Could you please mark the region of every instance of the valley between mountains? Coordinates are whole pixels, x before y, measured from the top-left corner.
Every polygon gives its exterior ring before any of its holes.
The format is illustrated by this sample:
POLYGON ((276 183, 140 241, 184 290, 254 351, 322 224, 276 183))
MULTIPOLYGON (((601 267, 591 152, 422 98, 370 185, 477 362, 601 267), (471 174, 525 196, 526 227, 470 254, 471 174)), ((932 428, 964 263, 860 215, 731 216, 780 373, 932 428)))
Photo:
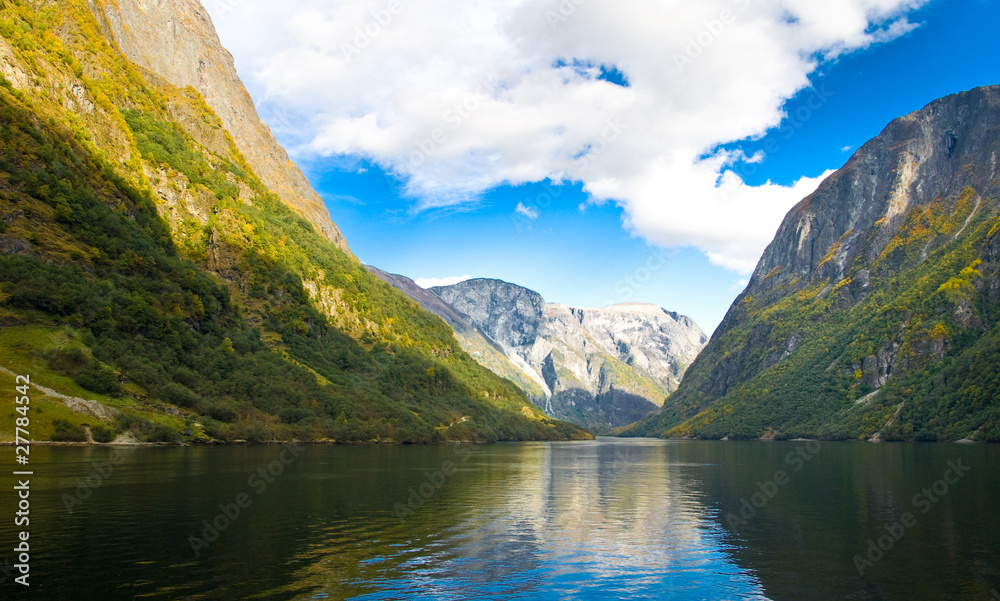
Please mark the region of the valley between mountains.
POLYGON ((452 325, 461 346, 479 362, 519 385, 537 406, 544 408, 546 413, 602 433, 631 424, 660 407, 667 396, 676 389, 683 374, 707 342, 707 337, 691 319, 649 304, 627 303, 599 309, 582 309, 547 303, 538 293, 510 283, 489 279, 471 279, 454 285, 424 290, 407 278, 368 268, 452 325))
POLYGON ((1000 149, 1000 85, 949 95, 894 121, 789 212, 744 289, 710 339, 690 318, 652 304, 632 303, 584 309, 548 302, 532 289, 481 277, 430 289, 358 261, 320 198, 259 116, 204 8, 195 0, 166 0, 154 3, 68 0, 42 3, 6 2, 0 12, 0 381, 11 390, 18 374, 32 375, 33 438, 42 442, 197 443, 301 441, 418 443, 588 439, 597 434, 686 438, 1000 441, 1000 209, 997 153, 1000 149))

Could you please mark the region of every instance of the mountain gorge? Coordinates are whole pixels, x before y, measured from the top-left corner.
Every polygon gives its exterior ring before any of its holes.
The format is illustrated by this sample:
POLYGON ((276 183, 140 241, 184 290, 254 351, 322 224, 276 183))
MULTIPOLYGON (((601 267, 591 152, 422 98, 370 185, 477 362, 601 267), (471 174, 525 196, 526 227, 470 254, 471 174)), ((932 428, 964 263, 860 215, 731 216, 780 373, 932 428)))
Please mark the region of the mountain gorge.
POLYGON ((546 302, 538 293, 516 285, 494 279, 472 279, 453 285, 427 289, 393 282, 423 306, 443 316, 453 327, 463 347, 483 365, 518 384, 546 413, 600 432, 631 424, 657 408, 677 384, 708 339, 691 319, 648 304, 621 304, 601 309, 581 309, 546 302))
POLYGON ((365 270, 351 252, 318 196, 260 120, 203 8, 193 0, 129 3, 71 0, 56 2, 7 2, 0 11, 0 370, 0 381, 13 387, 15 373, 32 378, 32 437, 38 440, 221 441, 313 440, 413 442, 587 438, 579 428, 543 415, 516 386, 477 364, 456 342, 450 326, 365 270))
POLYGON ((892 123, 788 213, 749 282, 679 387, 658 412, 626 431, 632 435, 719 438, 779 438, 810 437, 886 440, 1000 440, 1000 322, 1000 239, 998 159, 1000 148, 1000 86, 989 86, 942 98, 892 123))

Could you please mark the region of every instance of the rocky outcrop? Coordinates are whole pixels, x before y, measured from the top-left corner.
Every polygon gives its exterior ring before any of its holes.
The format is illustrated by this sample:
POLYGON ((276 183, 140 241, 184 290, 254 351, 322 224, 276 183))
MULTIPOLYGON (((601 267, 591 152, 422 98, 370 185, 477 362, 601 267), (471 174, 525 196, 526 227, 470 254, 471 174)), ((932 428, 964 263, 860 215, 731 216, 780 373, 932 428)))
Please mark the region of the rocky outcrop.
POLYGON ((429 290, 466 315, 488 335, 506 348, 517 349, 519 355, 524 356, 538 338, 538 332, 548 316, 548 305, 538 293, 522 287, 495 279, 472 279, 451 286, 435 287, 429 290))
POLYGON ((240 152, 265 185, 305 218, 339 248, 349 253, 349 247, 322 200, 258 116, 254 103, 237 74, 232 56, 221 45, 208 13, 197 0, 92 1, 91 8, 125 56, 152 75, 178 88, 192 87, 200 93, 231 135, 240 152))
MULTIPOLYGON (((927 259, 930 251, 960 236, 975 217, 996 210, 997 179, 1000 121, 1000 86, 992 86, 942 98, 915 112, 895 120, 851 157, 847 164, 822 183, 816 192, 802 200, 788 213, 759 262, 748 285, 728 313, 718 331, 720 337, 743 321, 755 304, 745 300, 776 302, 821 281, 827 283, 818 296, 823 297, 840 285, 844 307, 857 304, 876 288, 871 284, 872 276, 881 279, 906 271, 927 259), (920 213, 926 209, 941 214, 962 213, 962 220, 951 233, 925 232, 920 213), (918 252, 905 252, 904 242, 919 235, 927 238, 918 252)), ((888 360, 874 356, 866 361, 865 378, 882 386, 889 376, 888 360)), ((960 302, 955 311, 968 325, 975 319, 960 302)), ((750 366, 739 365, 739 373, 755 372, 750 366)), ((768 369, 773 363, 763 363, 759 370, 768 369)), ((758 336, 748 347, 762 342, 758 336)))
POLYGON ((624 304, 598 309, 582 309, 547 303, 538 293, 510 283, 491 279, 473 279, 451 286, 431 288, 432 292, 469 320, 512 361, 535 380, 543 383, 546 395, 542 406, 551 414, 598 430, 623 426, 636 421, 656 408, 677 385, 685 370, 707 341, 707 337, 690 318, 647 304, 624 304))
POLYGON ((1000 212, 998 166, 1000 150, 1000 86, 989 86, 935 100, 920 110, 897 119, 855 153, 845 165, 789 211, 760 260, 745 291, 736 299, 710 342, 662 410, 629 430, 638 435, 759 437, 769 435, 912 439, 961 438, 982 427, 1000 438, 1000 384, 981 374, 995 360, 1000 281, 1000 212), (977 407, 975 417, 965 415, 966 407, 977 407))
POLYGON ((436 314, 452 327, 457 341, 477 362, 518 385, 536 405, 544 407, 546 399, 550 394, 545 382, 533 369, 517 356, 508 357, 501 346, 489 337, 479 326, 475 325, 469 316, 459 311, 432 292, 421 287, 412 280, 402 275, 392 274, 371 266, 364 266, 372 273, 385 282, 403 292, 423 308, 436 314))
MULTIPOLYGON (((813 282, 828 279, 836 285, 855 264, 873 265, 900 231, 913 209, 941 200, 947 202, 947 210, 954 211, 964 188, 970 187, 980 193, 973 201, 975 213, 981 210, 984 193, 997 187, 997 132, 1000 127, 1000 86, 992 86, 946 97, 933 102, 923 109, 892 121, 880 135, 867 143, 853 155, 846 165, 824 181, 815 193, 804 199, 789 212, 758 264, 744 295, 758 295, 795 281, 800 289, 813 282)), ((870 270, 856 275, 866 281, 870 276, 870 270)), ((916 258, 926 259, 926 252, 916 258)), ((935 246, 932 240, 926 251, 935 246)))

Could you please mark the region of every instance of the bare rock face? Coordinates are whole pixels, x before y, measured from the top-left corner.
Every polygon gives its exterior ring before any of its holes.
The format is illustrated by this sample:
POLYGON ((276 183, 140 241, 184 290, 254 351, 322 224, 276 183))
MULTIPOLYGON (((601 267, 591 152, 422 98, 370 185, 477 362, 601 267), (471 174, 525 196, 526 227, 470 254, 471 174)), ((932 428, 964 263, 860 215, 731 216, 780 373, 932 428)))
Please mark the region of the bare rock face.
MULTIPOLYGON (((989 201, 989 192, 996 189, 998 163, 996 133, 1000 127, 1000 86, 988 86, 936 100, 923 109, 892 121, 880 135, 867 143, 853 155, 846 165, 823 182, 815 193, 804 199, 789 212, 758 264, 745 294, 758 295, 796 280, 799 288, 820 280, 840 281, 850 267, 858 263, 873 265, 897 235, 912 211, 939 199, 950 199, 952 210, 961 190, 969 186, 982 194, 974 201, 976 215, 984 208, 983 199, 989 201)), ((867 282, 871 272, 865 270, 858 274, 867 282)))
POLYGON ((263 183, 341 249, 350 253, 347 243, 318 194, 313 190, 300 169, 291 160, 265 124, 260 120, 253 102, 237 75, 232 56, 222 47, 208 13, 197 0, 123 0, 118 2, 91 3, 92 8, 121 50, 129 59, 155 76, 179 88, 190 86, 200 92, 232 136, 239 150, 263 183))
MULTIPOLYGON (((720 337, 746 320, 753 299, 776 302, 818 282, 829 282, 819 295, 820 299, 840 287, 847 305, 855 305, 876 289, 872 276, 882 279, 906 271, 927 260, 930 253, 938 247, 961 236, 974 219, 996 212, 998 184, 998 147, 996 131, 1000 131, 1000 86, 988 86, 938 99, 922 109, 892 121, 877 137, 864 144, 842 168, 825 180, 816 191, 790 210, 759 262, 746 290, 738 297, 715 334, 720 337), (918 255, 893 257, 889 246, 914 235, 903 228, 932 203, 943 204, 943 212, 970 211, 964 225, 948 235, 931 236, 918 255), (973 198, 963 197, 962 190, 976 190, 973 198)), ((733 351, 725 365, 708 384, 720 397, 747 375, 769 367, 777 361, 753 367, 733 361, 751 347, 763 345, 764 337, 733 351), (719 377, 730 372, 740 377, 719 377)), ((874 379, 880 386, 885 383, 889 369, 884 358, 879 360, 879 376, 874 379)), ((979 322, 960 305, 955 313, 967 326, 979 322)))
POLYGON ((985 384, 976 380, 996 362, 995 328, 1000 294, 1000 88, 996 84, 950 95, 889 123, 879 135, 862 146, 847 163, 789 211, 757 265, 752 278, 664 408, 628 431, 636 435, 723 437, 822 436, 891 440, 998 439, 992 415, 1000 415, 995 379, 985 384), (956 405, 976 407, 976 417, 966 418, 951 409, 956 405))
POLYGON ((458 312, 463 314, 511 360, 544 386, 546 397, 537 401, 550 414, 600 431, 633 423, 658 407, 677 386, 683 373, 707 341, 707 337, 692 320, 652 305, 640 304, 622 304, 600 309, 582 309, 547 303, 538 293, 500 280, 474 279, 450 286, 431 288, 432 292, 458 312))

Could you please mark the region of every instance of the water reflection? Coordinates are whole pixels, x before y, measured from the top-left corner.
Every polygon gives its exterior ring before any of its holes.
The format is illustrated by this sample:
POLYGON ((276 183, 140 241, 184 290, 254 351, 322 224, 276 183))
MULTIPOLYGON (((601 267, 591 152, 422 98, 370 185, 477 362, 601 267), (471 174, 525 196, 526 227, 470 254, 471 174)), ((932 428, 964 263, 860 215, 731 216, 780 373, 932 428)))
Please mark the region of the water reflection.
MULTIPOLYGON (((754 570, 772 599, 936 600, 941 599, 988 600, 1000 581, 1000 481, 994 468, 1000 458, 1000 447, 983 445, 826 443, 799 472, 790 472, 790 481, 746 524, 722 518, 737 562, 754 570), (915 496, 932 487, 956 461, 968 466, 968 471, 930 507, 915 503, 915 496), (907 511, 915 517, 915 527, 897 531, 889 549, 860 573, 855 558, 866 560, 870 544, 889 532, 907 511)), ((690 451, 705 454, 740 468, 712 471, 701 487, 705 501, 720 509, 724 517, 738 512, 743 500, 759 490, 757 483, 766 481, 777 468, 789 469, 786 455, 804 443, 732 443, 722 446, 691 447, 690 451)))
POLYGON ((600 440, 592 443, 545 443, 481 447, 446 486, 405 522, 381 526, 378 536, 386 546, 350 573, 342 545, 333 543, 328 529, 321 528, 297 559, 307 566, 292 579, 332 598, 360 592, 365 599, 397 598, 414 593, 441 599, 495 598, 550 598, 557 599, 622 598, 691 599, 764 598, 754 577, 731 561, 714 513, 698 501, 699 472, 716 466, 680 462, 670 455, 671 447, 657 441, 600 440))
MULTIPOLYGON (((993 469, 1000 452, 996 446, 825 444, 797 471, 787 458, 801 443, 676 442, 603 439, 590 442, 459 446, 309 447, 274 474, 280 446, 136 449, 69 511, 65 501, 112 452, 105 448, 35 448, 32 454, 32 594, 39 599, 489 599, 928 599, 991 600, 1000 583, 1000 480, 993 469), (852 560, 907 511, 916 513, 916 524, 861 576, 852 560), (955 459, 970 468, 925 514, 914 507, 914 495, 938 481, 955 459), (748 500, 775 481, 777 469, 787 476, 746 520, 733 520, 748 500), (231 517, 204 549, 192 547, 191 539, 204 536, 204 526, 227 512, 231 517), (265 469, 267 486, 251 479, 265 469), (250 502, 233 514, 241 494, 250 502)), ((0 538, 10 542, 17 535, 10 520, 2 520, 0 538)), ((15 501, 8 487, 0 490, 0 507, 12 507, 15 501)))

